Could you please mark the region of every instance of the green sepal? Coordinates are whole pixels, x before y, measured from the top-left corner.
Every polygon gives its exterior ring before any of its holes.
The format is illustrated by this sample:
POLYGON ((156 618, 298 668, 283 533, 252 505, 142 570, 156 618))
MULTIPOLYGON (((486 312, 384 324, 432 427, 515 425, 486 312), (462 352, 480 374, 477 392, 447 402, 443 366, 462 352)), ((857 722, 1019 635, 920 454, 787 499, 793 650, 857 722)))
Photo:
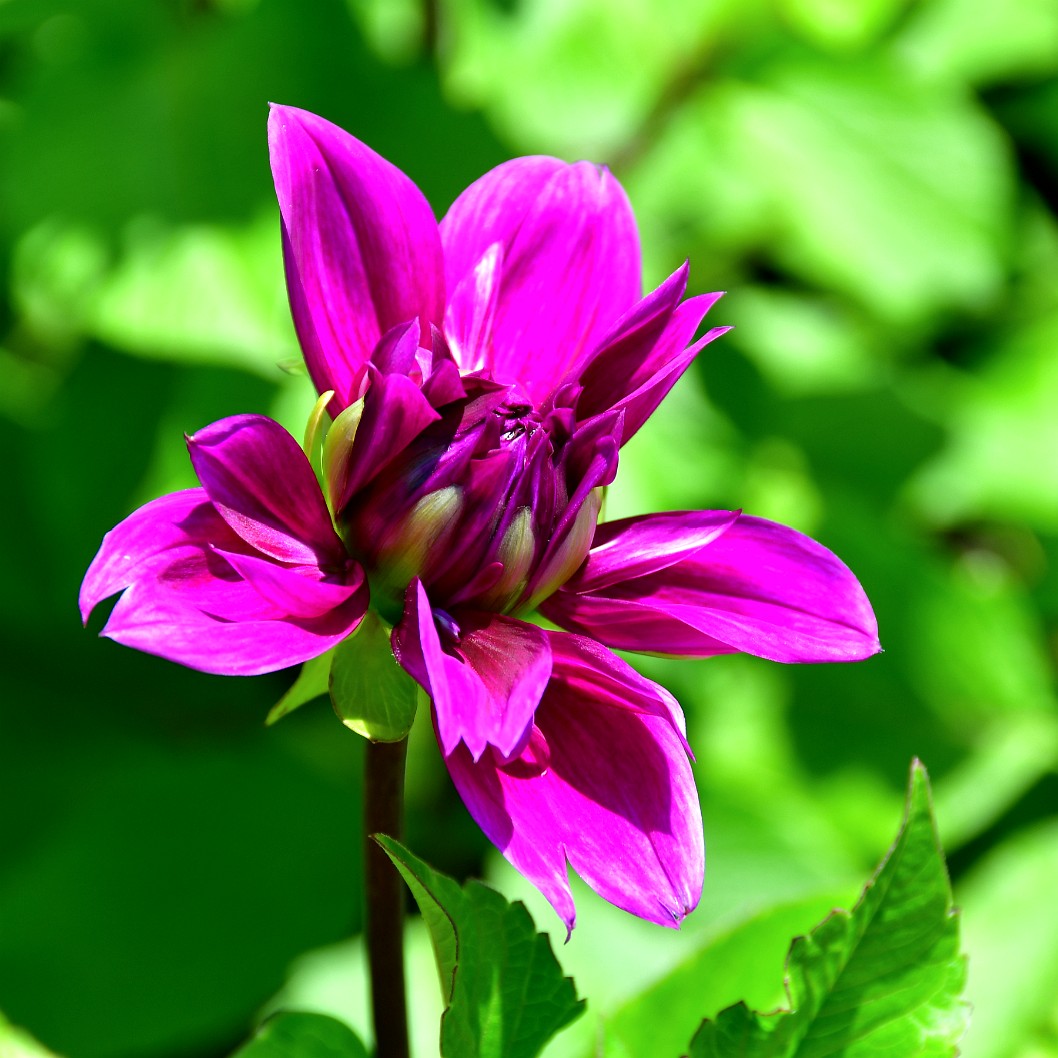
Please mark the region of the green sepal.
POLYGON ((303 444, 303 450, 314 470, 322 477, 322 454, 327 428, 324 424, 328 420, 327 407, 334 394, 334 390, 327 390, 319 396, 307 420, 303 444))
POLYGON ((329 676, 334 648, 323 654, 304 662, 300 672, 294 683, 268 713, 265 723, 270 726, 294 710, 318 697, 327 695, 329 690, 329 676))
POLYGON ((564 975, 545 934, 538 933, 523 903, 512 904, 496 891, 474 880, 461 887, 454 880, 429 867, 392 838, 380 835, 375 838, 405 879, 420 908, 434 946, 446 1008, 441 1021, 440 1058, 535 1058, 556 1033, 582 1014, 585 1002, 577 998, 573 981, 564 975))
POLYGON ((303 1012, 281 1012, 267 1019, 252 1039, 233 1054, 231 1058, 368 1058, 368 1051, 357 1035, 344 1023, 326 1015, 303 1012))
POLYGON ((939 845, 926 770, 917 760, 912 765, 904 822, 893 846, 851 913, 838 909, 805 937, 794 939, 787 961, 788 1010, 762 1015, 740 1003, 703 1022, 691 1043, 690 1058, 806 1058, 839 1053, 845 1058, 873 1058, 889 1054, 909 1058, 946 1058, 953 1055, 968 1020, 968 1008, 962 997, 967 965, 960 953, 958 925, 942 850, 939 845))
POLYGON ((355 633, 333 648, 333 658, 330 669, 329 690, 334 710, 345 726, 374 742, 397 742, 409 735, 415 716, 418 699, 418 685, 398 664, 392 653, 389 627, 370 609, 355 633))

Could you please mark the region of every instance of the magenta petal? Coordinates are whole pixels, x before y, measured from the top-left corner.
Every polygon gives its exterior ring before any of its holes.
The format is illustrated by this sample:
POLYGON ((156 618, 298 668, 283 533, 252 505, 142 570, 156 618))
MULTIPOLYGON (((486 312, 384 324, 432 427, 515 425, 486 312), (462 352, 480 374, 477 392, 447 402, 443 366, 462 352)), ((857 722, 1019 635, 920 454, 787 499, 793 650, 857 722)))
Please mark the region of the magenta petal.
POLYGON ((641 300, 617 321, 596 349, 586 350, 580 361, 571 367, 568 381, 577 381, 585 391, 581 398, 582 416, 586 417, 613 406, 623 394, 631 391, 641 382, 645 367, 686 290, 689 266, 686 262, 657 288, 641 300))
POLYGON ((237 574, 254 589, 257 594, 279 612, 297 618, 316 618, 342 606, 355 595, 361 594, 363 609, 367 608, 367 592, 364 574, 358 565, 351 563, 342 583, 324 579, 317 567, 294 568, 283 566, 264 558, 228 552, 218 548, 215 552, 225 559, 237 574))
POLYGON ((475 763, 462 746, 446 759, 452 778, 473 817, 514 866, 538 887, 571 929, 574 923, 574 908, 566 874, 566 860, 599 895, 636 916, 675 927, 700 899, 704 865, 701 814, 682 734, 659 697, 653 709, 641 710, 639 701, 659 689, 640 676, 623 701, 610 664, 594 679, 584 675, 590 666, 584 653, 561 634, 551 634, 554 675, 537 712, 534 732, 520 757, 507 763, 488 753, 475 763))
POLYGON ((243 415, 221 420, 188 437, 188 449, 197 475, 217 511, 241 538, 258 550, 281 561, 309 565, 344 562, 345 552, 333 529, 324 498, 308 460, 294 438, 276 422, 261 415, 243 415))
POLYGON ((614 408, 624 409, 626 416, 624 443, 628 441, 650 416, 704 346, 726 332, 730 327, 713 328, 693 345, 689 345, 704 316, 720 297, 720 292, 702 295, 677 305, 686 283, 685 265, 637 306, 612 332, 579 373, 583 392, 578 403, 578 417, 587 419, 614 408))
POLYGON ((337 411, 355 400, 359 372, 381 335, 395 325, 420 317, 429 322, 441 322, 444 305, 443 259, 435 218, 423 194, 401 171, 340 128, 307 111, 273 105, 268 128, 271 163, 282 218, 288 289, 295 325, 312 379, 320 392, 333 388, 337 394, 331 411, 337 411))
POLYGON ((671 604, 663 606, 654 605, 650 599, 644 601, 611 597, 606 594, 578 594, 561 588, 539 605, 540 612, 551 621, 572 632, 595 638, 613 648, 657 655, 708 657, 739 652, 734 648, 700 630, 693 623, 699 612, 692 607, 682 607, 671 604))
POLYGON ((398 661, 433 699, 440 741, 446 753, 453 752, 461 740, 476 761, 491 744, 504 757, 511 755, 527 738, 535 710, 551 672, 551 657, 546 634, 534 625, 493 614, 460 613, 458 629, 447 615, 441 617, 445 631, 443 643, 423 585, 416 580, 409 589, 404 617, 393 631, 393 648, 398 661))
POLYGON ((584 162, 568 165, 554 158, 532 157, 507 162, 484 175, 458 197, 441 224, 448 289, 475 282, 469 278, 493 243, 502 246, 502 268, 492 328, 492 361, 485 364, 499 382, 520 383, 530 398, 539 406, 586 350, 592 348, 640 297, 640 248, 633 213, 624 191, 608 171, 584 162))
POLYGON ((430 404, 418 385, 405 375, 373 373, 371 385, 365 397, 364 408, 356 433, 344 482, 332 498, 336 511, 340 511, 354 494, 370 481, 395 459, 403 455, 405 446, 440 416, 430 404))
POLYGON ((141 508, 108 534, 85 579, 80 600, 85 617, 100 599, 125 588, 102 634, 122 643, 209 673, 248 675, 285 668, 324 652, 355 629, 366 610, 368 595, 361 569, 352 564, 343 572, 348 584, 322 582, 319 570, 281 567, 250 550, 207 501, 202 488, 163 497, 141 508), (303 615, 312 608, 321 612, 308 618, 303 615))
POLYGON ((662 570, 706 547, 736 522, 740 515, 738 511, 691 511, 665 513, 621 519, 597 526, 590 551, 584 565, 567 585, 570 590, 579 593, 598 591, 615 583, 662 570))
POLYGON ((346 603, 317 619, 279 618, 270 615, 271 609, 258 598, 261 616, 253 616, 255 590, 244 582, 227 588, 228 608, 233 610, 236 595, 243 596, 242 617, 237 620, 220 618, 200 609, 198 604, 208 605, 211 597, 220 602, 221 591, 210 591, 200 584, 198 591, 182 591, 163 580, 137 580, 118 601, 102 634, 120 643, 205 672, 223 675, 256 675, 286 668, 320 655, 341 641, 357 627, 366 609, 366 593, 356 593, 346 603))
POLYGON ((621 649, 702 656, 738 650, 782 662, 859 661, 880 651, 875 617, 865 593, 850 570, 831 551, 795 530, 758 518, 744 516, 706 547, 662 570, 580 594, 562 589, 541 606, 549 619, 621 649))
POLYGON ((85 576, 80 590, 79 605, 83 620, 87 623, 90 613, 104 599, 124 589, 146 571, 171 564, 173 551, 199 551, 215 540, 218 545, 238 547, 242 542, 220 517, 210 503, 204 489, 194 488, 162 496, 138 509, 107 533, 85 576))
POLYGON ((485 252, 475 267, 463 277, 451 294, 445 316, 445 333, 456 361, 463 372, 477 371, 490 365, 492 361, 492 331, 496 310, 502 264, 502 245, 494 242, 485 252))

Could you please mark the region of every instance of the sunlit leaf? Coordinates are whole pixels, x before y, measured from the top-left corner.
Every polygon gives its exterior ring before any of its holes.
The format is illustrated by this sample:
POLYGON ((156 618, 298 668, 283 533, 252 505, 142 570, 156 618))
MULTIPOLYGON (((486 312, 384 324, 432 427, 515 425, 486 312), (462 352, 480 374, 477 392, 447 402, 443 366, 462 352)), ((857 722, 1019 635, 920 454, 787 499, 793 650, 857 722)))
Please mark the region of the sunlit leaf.
POLYGON ((875 41, 908 4, 906 0, 859 0, 855 4, 840 0, 780 0, 779 7, 783 14, 806 39, 822 48, 840 53, 858 50, 875 41))
POLYGON ((92 333, 122 349, 139 355, 233 365, 275 380, 279 375, 278 364, 298 355, 286 308, 279 258, 275 251, 275 220, 269 213, 249 225, 170 228, 153 221, 139 220, 126 231, 124 252, 116 269, 99 288, 88 322, 92 333))
POLYGON ((916 5, 893 45, 899 55, 919 72, 979 84, 1012 78, 1044 75, 1058 69, 1058 8, 1048 0, 1008 0, 1002 5, 982 5, 973 0, 933 0, 929 3, 916 5))
POLYGON ((534 1058, 551 1037, 584 1011, 571 979, 564 977, 546 936, 537 932, 525 906, 519 903, 510 904, 497 892, 473 880, 460 888, 456 882, 429 867, 390 837, 377 838, 411 888, 433 938, 443 992, 447 993, 447 1007, 441 1021, 441 1058, 534 1058))
POLYGON ((318 697, 328 694, 331 668, 335 647, 325 653, 304 663, 294 683, 277 703, 272 708, 266 717, 266 724, 271 725, 294 710, 318 697))
POLYGON ((350 1028, 336 1019, 317 1013, 284 1012, 273 1016, 264 1023, 252 1040, 237 1051, 231 1058, 368 1058, 368 1053, 362 1042, 350 1028))
POLYGON ((703 1009, 720 1009, 742 998, 759 1009, 773 1009, 783 998, 781 975, 791 936, 805 933, 847 895, 847 891, 815 895, 769 909, 710 939, 669 973, 604 1020, 604 1058, 621 1054, 671 1056, 682 1053, 687 1040, 700 1022, 703 1009))
POLYGON ((705 1020, 691 1045, 691 1058, 803 1058, 839 1053, 848 1058, 862 1058, 884 1054, 912 1058, 939 1058, 952 1055, 967 1021, 968 1009, 960 997, 966 973, 943 855, 936 835, 926 770, 916 762, 912 769, 905 820, 894 845, 852 912, 836 911, 809 934, 794 941, 787 966, 789 1009, 766 1015, 752 1011, 743 1003, 725 1009, 713 1020, 705 1020))
POLYGON ((406 737, 414 720, 419 694, 418 686, 396 661, 392 653, 388 628, 373 611, 369 611, 356 632, 334 648, 330 671, 330 695, 336 713, 347 727, 374 742, 396 742, 406 737))
POLYGON ((967 998, 975 1011, 961 1049, 964 1058, 1020 1058, 1034 1034, 1045 1029, 1058 1011, 1058 902, 1054 900, 1055 880, 1058 876, 1058 822, 1052 820, 1009 838, 987 856, 958 889, 957 896, 963 911, 965 944, 969 960, 967 998))
POLYGON ((57 1058, 53 1053, 42 1046, 27 1033, 11 1025, 0 1013, 0 1058, 57 1058))

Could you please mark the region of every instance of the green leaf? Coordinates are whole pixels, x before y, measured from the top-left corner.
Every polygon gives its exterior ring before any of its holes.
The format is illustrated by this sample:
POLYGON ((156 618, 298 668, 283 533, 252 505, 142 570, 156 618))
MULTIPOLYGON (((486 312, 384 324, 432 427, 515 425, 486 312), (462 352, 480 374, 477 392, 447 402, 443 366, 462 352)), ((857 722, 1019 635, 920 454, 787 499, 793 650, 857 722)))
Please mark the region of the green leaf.
POLYGON ((46 1049, 26 1033, 10 1024, 2 1014, 0 1014, 0 1058, 57 1058, 52 1052, 46 1049))
POLYGON ((916 761, 912 767, 905 820, 895 843, 852 913, 838 910, 806 936, 793 941, 787 965, 787 991, 790 1009, 763 1016, 740 1003, 703 1022, 691 1045, 691 1058, 806 1058, 840 1053, 845 1058, 892 1055, 908 1058, 937 1058, 955 1054, 955 1045, 965 1029, 969 1009, 960 997, 966 974, 966 961, 959 953, 958 923, 952 908, 950 886, 934 823, 928 779, 924 767, 916 761))
POLYGON ((717 1010, 737 1000, 741 996, 764 1009, 773 1009, 782 999, 781 969, 789 947, 789 937, 806 931, 848 896, 851 886, 818 893, 765 910, 712 937, 676 967, 618 1008, 605 1022, 604 1056, 611 1058, 621 1055, 674 1055, 683 1053, 684 1044, 701 1020, 703 1010, 717 1010))
POLYGON ((974 1007, 974 1017, 960 1049, 965 1058, 1018 1058, 1051 1052, 1030 1050, 1030 1040, 1038 1033, 1050 1040, 1051 1049, 1058 1045, 1058 1035, 1051 1023, 1058 1012, 1058 904, 1053 897, 1058 876, 1058 820, 1051 816, 1047 821, 1023 829, 998 845, 959 883, 958 896, 965 918, 964 941, 970 964, 967 997, 974 1007))
POLYGON ((368 1053, 364 1045, 352 1030, 342 1022, 323 1014, 296 1012, 282 1012, 268 1019, 251 1041, 236 1051, 232 1058, 368 1058, 368 1053))
POLYGON ((376 837, 410 887, 431 933, 447 1006, 441 1022, 441 1058, 534 1058, 551 1037, 581 1014, 585 1004, 577 998, 572 980, 564 976, 545 935, 538 933, 524 905, 509 902, 489 887, 471 881, 461 888, 454 880, 432 869, 391 838, 376 837))
POLYGON ((375 742, 397 742, 407 736, 414 720, 418 697, 418 686, 397 663, 392 653, 388 628, 373 611, 369 611, 356 632, 334 648, 330 676, 330 695, 336 713, 348 728, 375 742))
POLYGON ((334 649, 324 654, 306 661, 294 683, 270 711, 266 719, 266 725, 271 725, 294 710, 314 699, 328 694, 330 673, 334 649))

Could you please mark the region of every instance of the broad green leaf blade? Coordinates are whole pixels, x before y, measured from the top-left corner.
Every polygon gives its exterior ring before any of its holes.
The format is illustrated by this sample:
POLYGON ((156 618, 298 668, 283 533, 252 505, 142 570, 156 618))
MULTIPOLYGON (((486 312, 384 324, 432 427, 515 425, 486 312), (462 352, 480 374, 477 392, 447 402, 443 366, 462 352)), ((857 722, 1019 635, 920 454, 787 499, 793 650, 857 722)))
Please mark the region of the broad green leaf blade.
POLYGON ((376 834, 375 839, 388 855, 410 888, 429 931, 436 956, 442 991, 446 1004, 451 1003, 455 975, 459 954, 459 940, 455 923, 463 908, 463 892, 454 880, 434 870, 390 837, 376 834))
POLYGON ((378 840, 410 885, 433 937, 443 982, 451 981, 449 1002, 441 1023, 441 1058, 535 1058, 551 1037, 583 1012, 583 1001, 577 999, 572 980, 564 976, 545 935, 538 933, 523 904, 511 904, 494 890, 473 881, 461 888, 452 880, 430 868, 393 840, 381 836, 378 840))
POLYGON ((968 997, 974 1009, 973 1020, 960 1048, 964 1058, 1044 1058, 1058 1049, 1058 904, 1053 897, 1058 876, 1058 821, 1053 816, 1046 821, 1022 829, 998 845, 959 883, 958 896, 965 918, 964 941, 969 961, 968 997), (1050 1041, 1050 1049, 1033 1050, 1030 1042, 1037 1034, 1050 1041))
POLYGON ((602 1054, 607 1058, 656 1054, 667 1056, 683 1053, 686 1041, 700 1023, 703 1010, 720 1010, 741 997, 763 1009, 774 1009, 783 999, 781 970, 790 946, 790 937, 807 931, 834 907, 845 901, 853 890, 851 886, 815 894, 787 904, 771 907, 714 937, 668 973, 622 1005, 605 1020, 605 1038, 602 1054))
POLYGON ((237 1051, 231 1058, 368 1058, 368 1051, 355 1033, 342 1022, 323 1014, 298 1012, 281 1012, 267 1020, 252 1040, 237 1051))
POLYGON ((356 633, 335 647, 330 673, 330 694, 335 711, 348 728, 375 742, 398 742, 409 734, 415 714, 418 696, 418 686, 396 661, 392 653, 388 628, 372 610, 368 612, 356 633))
POLYGON ((291 712, 312 700, 328 694, 331 664, 334 653, 333 649, 317 657, 310 659, 303 664, 300 672, 294 683, 269 712, 265 722, 270 726, 291 712))
POLYGON ((943 854, 938 843, 926 771, 919 762, 913 763, 905 820, 893 847, 852 912, 836 911, 807 936, 795 939, 789 954, 787 988, 790 1010, 764 1016, 741 1005, 722 1011, 715 1021, 704 1021, 691 1045, 691 1058, 812 1058, 840 1053, 845 1058, 866 1058, 892 1054, 907 1058, 937 1058, 954 1055, 969 1012, 961 997, 966 975, 965 959, 959 955, 959 936, 943 854))

